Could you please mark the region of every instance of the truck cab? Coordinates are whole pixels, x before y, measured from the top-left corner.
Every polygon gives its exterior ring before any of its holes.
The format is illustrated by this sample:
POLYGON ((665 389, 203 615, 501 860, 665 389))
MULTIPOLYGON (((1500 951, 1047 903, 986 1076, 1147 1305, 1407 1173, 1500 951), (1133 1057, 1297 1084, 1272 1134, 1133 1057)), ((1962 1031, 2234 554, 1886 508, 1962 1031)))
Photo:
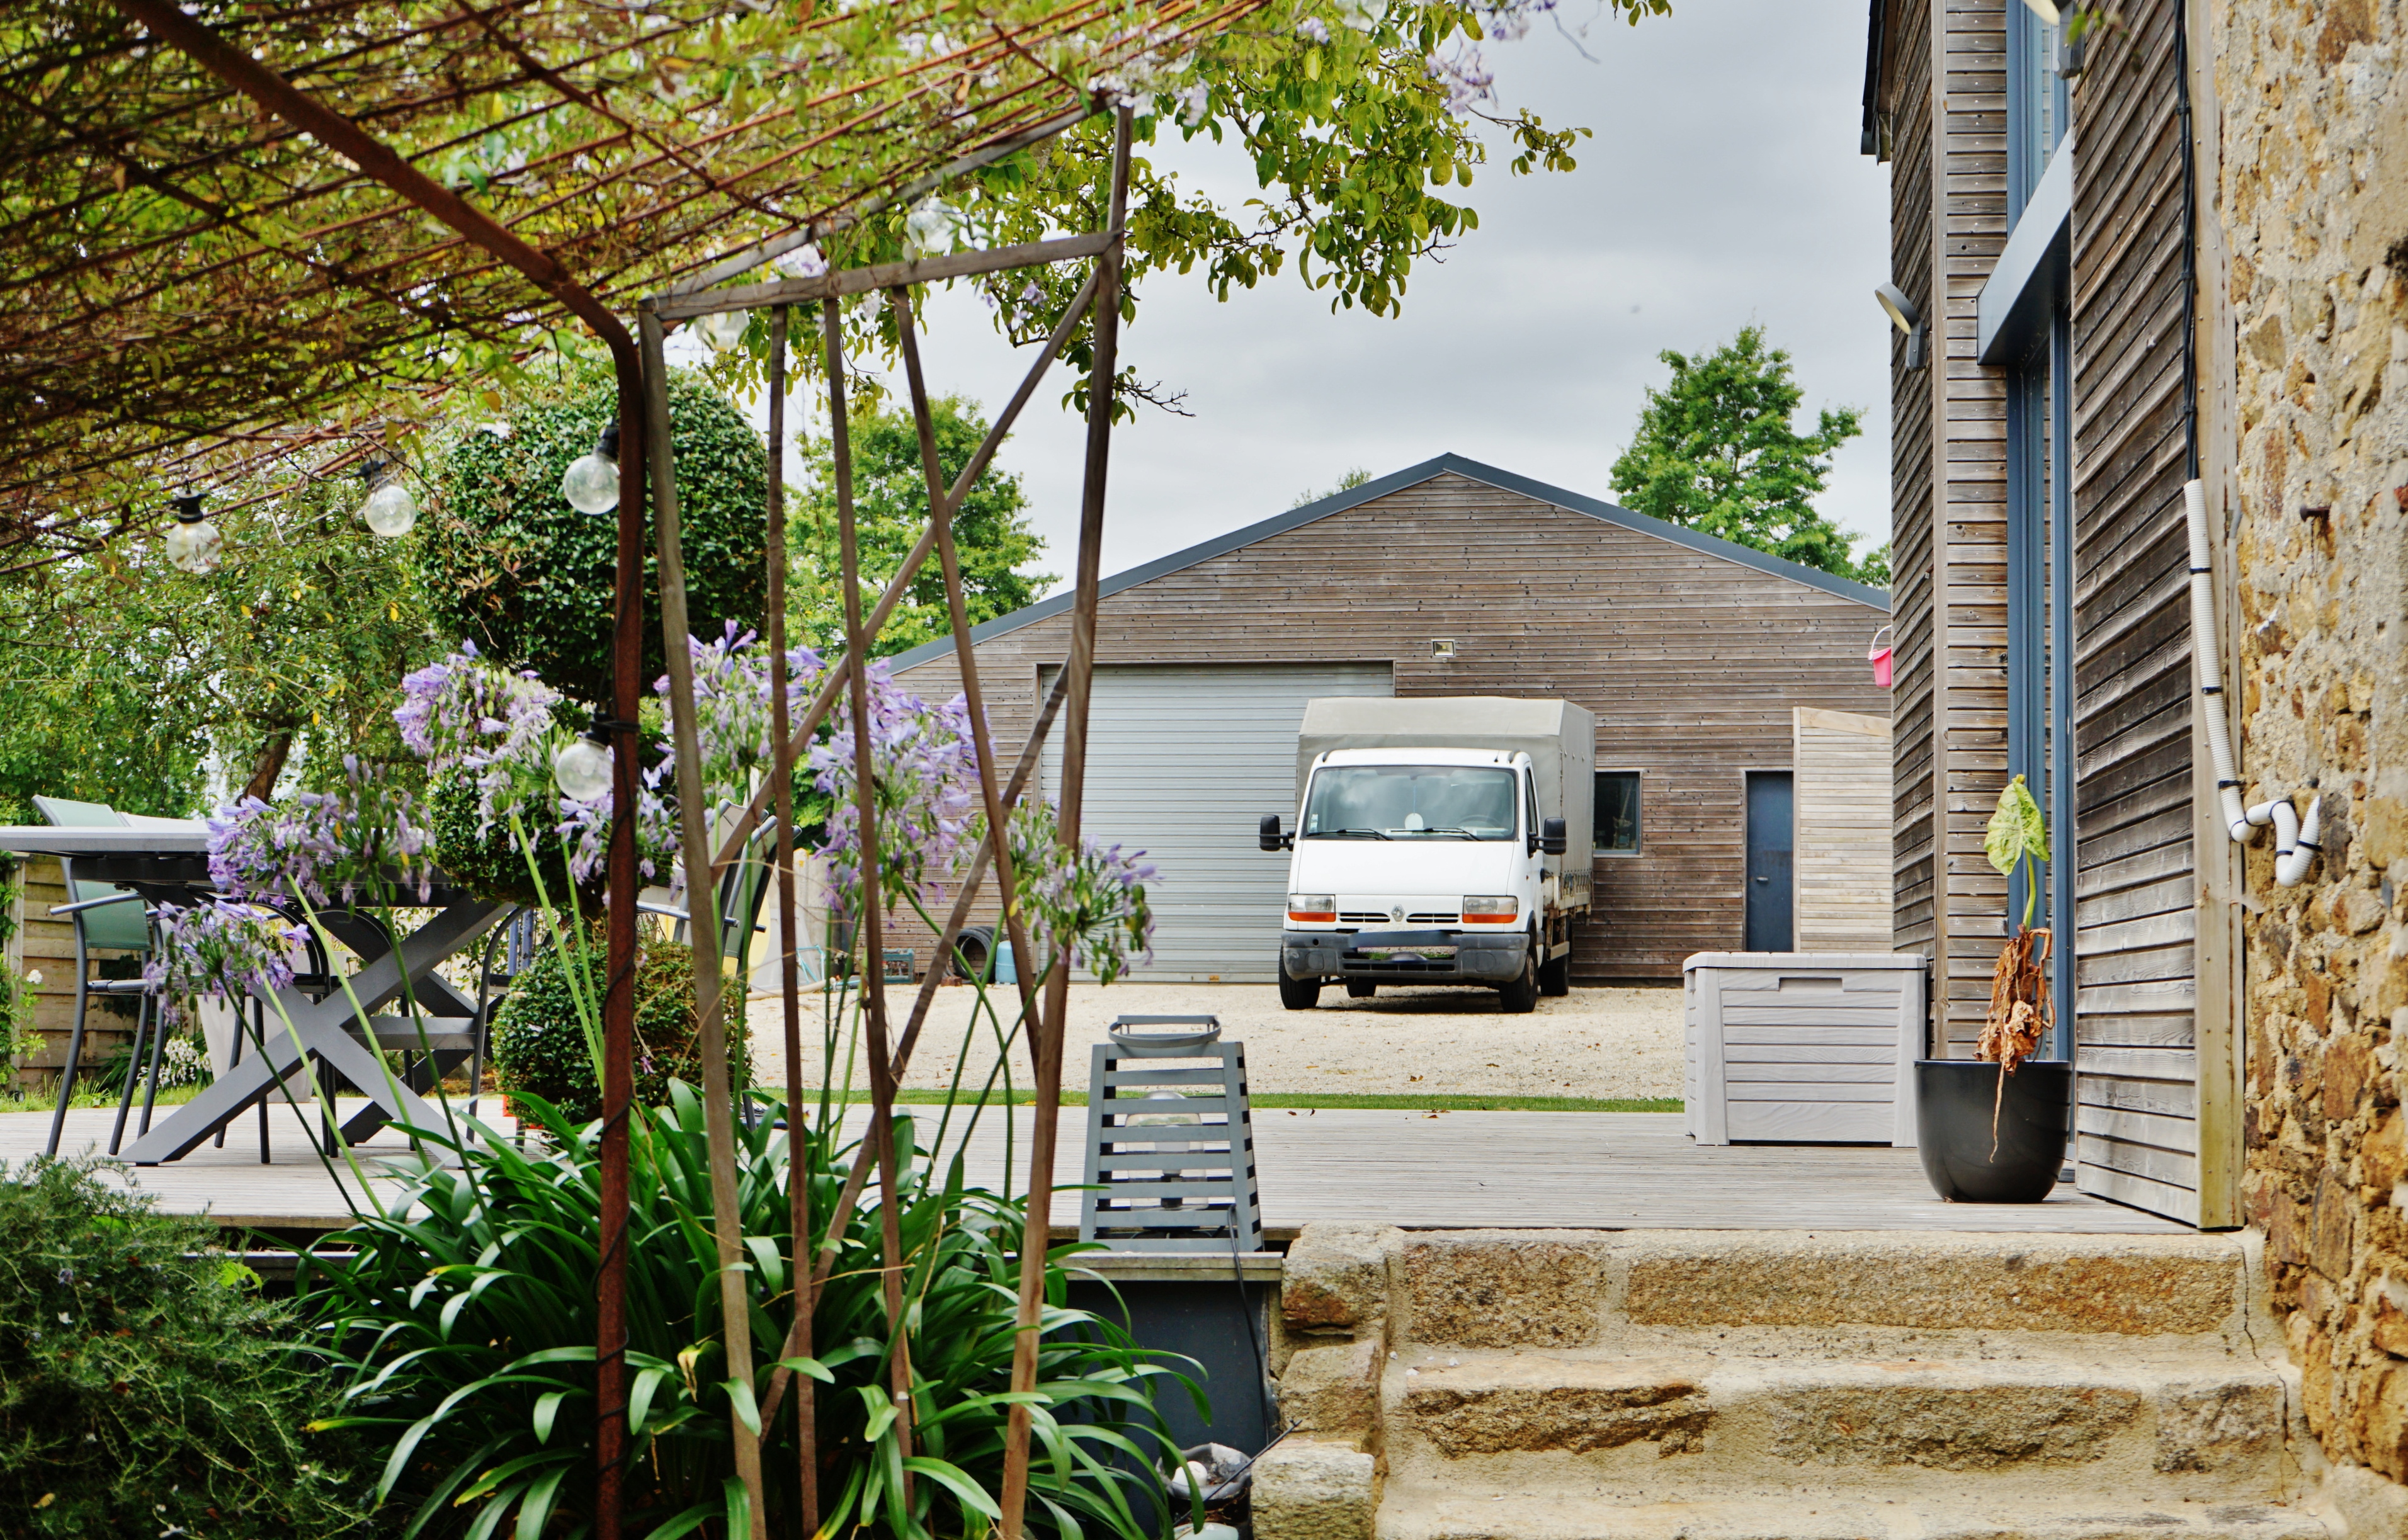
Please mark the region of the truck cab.
POLYGON ((1531 1011, 1541 994, 1567 991, 1570 938, 1558 873, 1566 848, 1565 821, 1546 816, 1537 767, 1528 752, 1458 747, 1332 749, 1312 758, 1292 832, 1283 832, 1276 815, 1263 820, 1262 848, 1292 850, 1279 975, 1283 1004, 1294 1010, 1311 1007, 1326 981, 1340 980, 1354 996, 1369 996, 1381 983, 1453 984, 1497 989, 1507 1012, 1531 1011))

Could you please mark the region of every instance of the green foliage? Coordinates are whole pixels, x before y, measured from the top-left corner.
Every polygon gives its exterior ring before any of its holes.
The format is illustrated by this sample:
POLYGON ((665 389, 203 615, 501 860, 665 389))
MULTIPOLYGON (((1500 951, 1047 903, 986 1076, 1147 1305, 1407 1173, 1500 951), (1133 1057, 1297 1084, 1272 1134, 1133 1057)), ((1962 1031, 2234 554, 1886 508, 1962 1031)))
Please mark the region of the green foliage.
MULTIPOLYGON (((598 1169, 595 1135, 538 1106, 545 1134, 525 1152, 497 1134, 466 1148, 462 1170, 435 1169, 417 1181, 418 1210, 396 1205, 337 1237, 304 1267, 300 1293, 338 1356, 350 1412, 338 1420, 391 1448, 383 1479, 409 1535, 569 1533, 592 1516, 598 1169)), ((912 1120, 895 1125, 914 1425, 909 1462, 888 1393, 891 1336, 882 1301, 880 1212, 865 1203, 843 1232, 811 1325, 818 1358, 800 1362, 793 1391, 815 1393, 824 1534, 984 1535, 1000 1479, 1021 1219, 1019 1205, 962 1186, 958 1161, 939 1174, 916 1148, 912 1120)), ((765 1400, 772 1365, 747 1386, 724 1371, 704 1108, 681 1083, 665 1111, 631 1115, 627 1309, 634 1433, 627 1466, 627 1533, 662 1540, 724 1519, 732 1501, 731 1393, 765 1400)), ((1170 1448, 1153 1410, 1151 1385, 1167 1373, 1105 1320, 1065 1307, 1066 1270, 1050 1267, 1030 1476, 1032 1532, 1157 1535, 1164 1493, 1150 1473, 1170 1448)), ((736 1130, 738 1197, 753 1342, 773 1347, 787 1334, 793 1251, 785 1134, 766 1117, 736 1130)), ((763 1432, 768 1533, 789 1533, 797 1495, 794 1392, 763 1432)), ((801 1141, 813 1216, 832 1214, 844 1175, 821 1124, 801 1141)))
MULTIPOLYGON (((576 373, 555 388, 530 392, 508 406, 508 420, 466 427, 450 437, 433 463, 434 506, 423 516, 412 548, 435 623, 446 639, 464 636, 498 663, 536 671, 546 682, 588 704, 608 704, 617 520, 577 513, 560 493, 562 475, 571 462, 589 452, 617 412, 615 382, 605 373, 576 373)), ((765 605, 767 453, 763 440, 720 391, 691 372, 671 371, 668 390, 691 630, 715 639, 728 619, 753 624, 765 605)), ((666 669, 659 634, 657 560, 648 542, 645 554, 646 616, 642 681, 647 687, 666 669)))
MULTIPOLYGON (((491 1053, 501 1088, 515 1099, 537 1096, 558 1108, 563 1117, 580 1121, 601 1117, 601 1096, 595 1057, 578 996, 598 1003, 602 993, 606 934, 597 920, 580 948, 546 945, 517 977, 494 1019, 491 1053)), ((693 955, 689 947, 654 936, 639 927, 635 988, 635 1097, 641 1105, 666 1105, 672 1080, 698 1081, 701 1072, 696 1029, 693 955)), ((739 1090, 751 1084, 749 1046, 740 987, 732 991, 726 1034, 731 1084, 739 1090)))
MULTIPOLYGON (((424 804, 436 842, 434 861, 446 876, 466 891, 498 902, 535 905, 548 899, 564 903, 580 891, 569 870, 570 848, 551 821, 524 830, 525 847, 509 825, 497 822, 480 834, 479 789, 473 776, 455 771, 436 777, 424 804), (536 867, 531 873, 528 857, 530 846, 536 867)), ((601 881, 599 875, 580 893, 589 902, 599 901, 601 881)))
MULTIPOLYGON (((929 503, 913 418, 907 404, 890 410, 856 403, 849 425, 860 568, 867 592, 882 592, 928 523, 929 503)), ((1056 578, 1022 570, 1042 553, 1043 542, 1029 527, 1020 478, 990 467, 969 492, 954 521, 966 608, 973 625, 1033 604, 1056 578)), ((829 441, 820 437, 806 451, 810 478, 792 505, 788 535, 793 569, 789 589, 790 636, 827 653, 841 650, 844 620, 833 459, 829 441)), ((874 656, 890 656, 951 633, 942 573, 934 558, 925 563, 870 649, 874 656)), ((974 404, 957 396, 931 400, 930 412, 942 479, 949 487, 978 449, 990 426, 974 404)))
POLYGON ((204 1219, 154 1214, 148 1200, 100 1182, 91 1162, 33 1162, 0 1181, 0 1532, 13 1536, 188 1535, 203 1540, 247 1536, 336 1536, 369 1533, 359 1504, 368 1480, 350 1474, 351 1439, 306 1436, 305 1425, 335 1407, 337 1386, 304 1346, 291 1308, 261 1300, 255 1275, 217 1249, 221 1233, 204 1219))
POLYGON ((1357 466, 1348 470, 1339 478, 1335 485, 1326 491, 1305 489, 1291 504, 1291 508, 1301 507, 1366 484, 1373 478, 1365 467, 1357 466))
POLYGON ((204 796, 203 758, 213 749, 242 782, 297 755, 308 784, 338 776, 345 752, 375 760, 404 759, 390 716, 400 677, 433 653, 423 600, 402 552, 417 536, 389 542, 369 535, 355 515, 366 489, 355 477, 342 477, 286 489, 253 506, 216 515, 225 541, 219 569, 199 577, 171 567, 158 541, 122 542, 0 587, 0 818, 31 821, 33 794, 58 794, 165 817, 196 812, 204 796))
POLYGON ((2039 893, 2036 864, 2052 860, 2045 820, 2022 774, 2017 774, 2004 786, 1985 834, 1985 848, 1988 861, 2003 876, 2012 876, 2019 864, 2026 868, 2028 891, 2023 923, 2028 927, 2034 915, 2039 893))
POLYGON ((1804 392, 1794 381, 1789 353, 1765 348, 1762 328, 1751 324, 1716 350, 1692 357, 1669 349, 1658 356, 1673 372, 1663 390, 1650 389, 1633 441, 1611 468, 1610 483, 1632 510, 1865 583, 1887 572, 1885 553, 1877 569, 1859 567, 1851 556, 1851 537, 1814 510, 1810 500, 1824 490, 1833 451, 1860 432, 1861 412, 1855 408, 1826 408, 1813 433, 1800 435, 1791 423, 1804 392))

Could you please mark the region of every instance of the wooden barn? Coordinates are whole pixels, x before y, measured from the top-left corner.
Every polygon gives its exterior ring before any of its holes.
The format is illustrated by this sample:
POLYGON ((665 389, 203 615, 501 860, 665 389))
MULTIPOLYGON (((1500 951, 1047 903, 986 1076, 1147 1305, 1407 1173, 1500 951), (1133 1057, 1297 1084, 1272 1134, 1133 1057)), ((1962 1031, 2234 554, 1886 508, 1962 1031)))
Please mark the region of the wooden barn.
MULTIPOLYGON (((1598 717, 1594 920, 1575 939, 1575 979, 1674 979, 1694 951, 1887 945, 1888 839, 1885 824, 1802 765, 1885 760, 1888 699, 1867 663, 1868 644, 1888 619, 1886 593, 1450 454, 1254 524, 1107 579, 1102 586, 1085 818, 1090 836, 1145 849, 1159 867, 1156 980, 1268 981, 1272 977, 1287 861, 1256 848, 1260 816, 1295 817, 1294 742, 1307 700, 1340 694, 1561 696, 1598 717)), ((975 633, 981 677, 1000 755, 1017 754, 1042 691, 1066 658, 1069 625, 1068 594, 983 624, 975 633)), ((952 696, 960 677, 949 640, 893 659, 897 680, 929 699, 952 696)), ((930 938, 906 935, 924 965, 930 938)))

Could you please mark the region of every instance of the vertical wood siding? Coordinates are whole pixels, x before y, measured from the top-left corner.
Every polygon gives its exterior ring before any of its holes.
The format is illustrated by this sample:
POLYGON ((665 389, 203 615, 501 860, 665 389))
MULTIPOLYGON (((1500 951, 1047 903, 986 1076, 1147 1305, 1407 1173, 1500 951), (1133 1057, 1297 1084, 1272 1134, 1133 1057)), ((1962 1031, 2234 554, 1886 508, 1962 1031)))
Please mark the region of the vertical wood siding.
POLYGON ((2179 7, 2147 7, 2128 11, 2129 30, 2106 33, 2073 93, 2077 149, 2073 218, 2075 606, 2078 866, 2075 935, 2080 1091, 2077 1139, 2083 1188, 2198 1223, 2198 1055, 2195 1045, 2192 712, 2186 537, 2181 491, 2186 474, 2183 375, 2185 241, 2175 50, 2179 7))
POLYGON ((1795 883, 1796 949, 1801 952, 1870 952, 1890 950, 1891 905, 1885 876, 1891 832, 1887 799, 1881 791, 1891 758, 1891 726, 1886 718, 1801 707, 1794 711, 1795 883))
MULTIPOLYGON (((1598 768, 1642 773, 1641 853, 1596 860, 1594 918, 1576 936, 1575 975, 1584 978, 1676 977, 1688 954, 1742 945, 1744 772, 1791 768, 1792 709, 1809 706, 1886 716, 1887 694, 1871 685, 1865 645, 1887 616, 1879 608, 1453 473, 1447 473, 1104 597, 1099 613, 1097 660, 1101 664, 1390 662, 1398 695, 1496 694, 1571 699, 1598 716, 1598 768), (1453 660, 1432 658, 1432 637, 1455 639, 1453 660)), ((1001 757, 1016 756, 1034 712, 1039 670, 1067 652, 1068 616, 1051 616, 978 644, 980 670, 1001 757)), ((939 700, 959 689, 957 663, 947 654, 897 674, 915 692, 939 700)))

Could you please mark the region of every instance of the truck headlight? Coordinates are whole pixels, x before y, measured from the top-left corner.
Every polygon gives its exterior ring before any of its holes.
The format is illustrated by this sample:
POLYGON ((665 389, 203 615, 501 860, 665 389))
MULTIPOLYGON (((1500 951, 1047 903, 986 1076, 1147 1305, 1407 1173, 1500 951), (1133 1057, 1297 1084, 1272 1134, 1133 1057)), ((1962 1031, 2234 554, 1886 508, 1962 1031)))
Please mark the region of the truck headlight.
POLYGON ((1287 920, 1298 923, 1336 923, 1337 912, 1334 895, 1290 893, 1287 900, 1287 920))
POLYGON ((1518 899, 1509 895, 1471 895, 1462 899, 1462 918, 1466 924, 1512 924, 1518 919, 1518 899))

